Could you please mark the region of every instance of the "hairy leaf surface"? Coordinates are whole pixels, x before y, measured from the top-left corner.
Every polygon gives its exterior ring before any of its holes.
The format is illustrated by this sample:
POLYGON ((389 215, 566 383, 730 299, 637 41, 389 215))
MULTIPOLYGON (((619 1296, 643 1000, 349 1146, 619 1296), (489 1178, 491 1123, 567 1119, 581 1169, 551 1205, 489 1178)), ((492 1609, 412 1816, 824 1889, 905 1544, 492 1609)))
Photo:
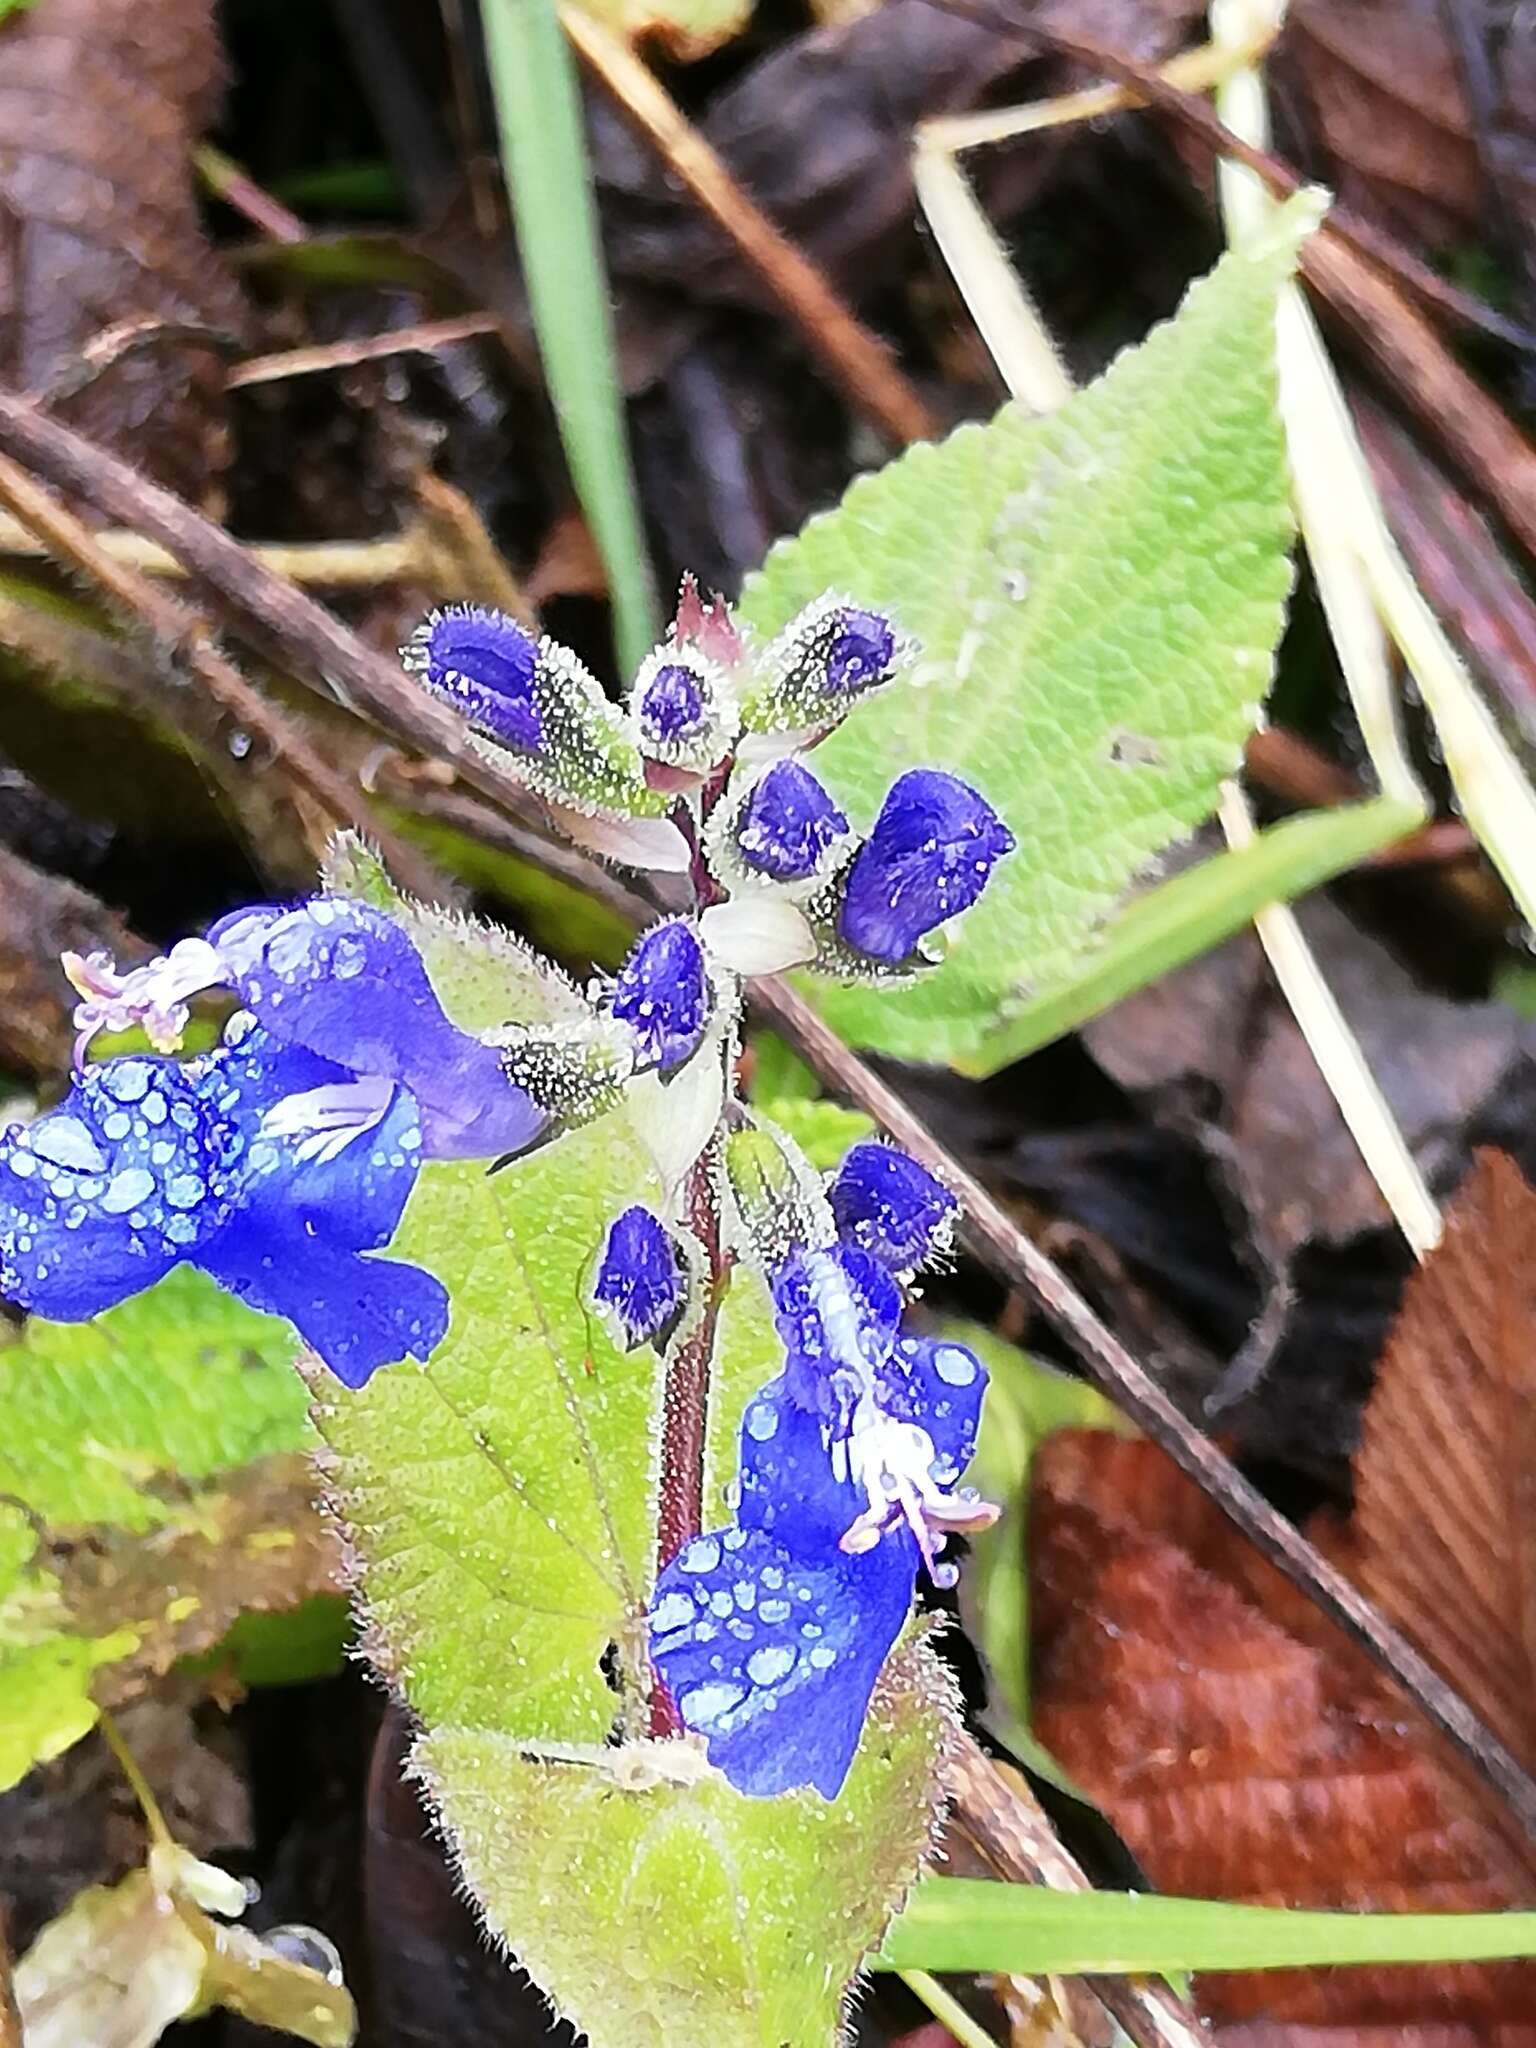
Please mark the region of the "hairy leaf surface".
POLYGON ((839 506, 775 549, 742 598, 746 621, 768 634, 829 588, 889 610, 922 647, 913 678, 858 709, 815 754, 815 765, 856 823, 867 829, 891 780, 916 763, 962 774, 1005 816, 1018 839, 939 970, 899 993, 827 988, 818 999, 853 1042, 934 1061, 969 1052, 1018 1003, 1068 981, 1084 948, 1138 871, 1208 814, 1266 695, 1289 580, 1287 483, 1275 392, 1274 301, 1317 206, 1305 195, 1278 216, 1269 240, 1230 256, 1190 293, 1180 314, 1047 420, 1012 406, 855 482, 839 506))
POLYGON ((692 1745, 644 1743, 564 1758, 528 1755, 514 1742, 482 1730, 438 1728, 419 1743, 415 1765, 441 1808, 455 1855, 492 1931, 599 2048, 828 2048, 839 2038, 846 1983, 909 1888, 937 1821, 932 1794, 950 1712, 949 1685, 921 1643, 897 1655, 877 1688, 862 1746, 843 1794, 832 1804, 807 1791, 767 1801, 744 1797, 710 1771, 692 1745))

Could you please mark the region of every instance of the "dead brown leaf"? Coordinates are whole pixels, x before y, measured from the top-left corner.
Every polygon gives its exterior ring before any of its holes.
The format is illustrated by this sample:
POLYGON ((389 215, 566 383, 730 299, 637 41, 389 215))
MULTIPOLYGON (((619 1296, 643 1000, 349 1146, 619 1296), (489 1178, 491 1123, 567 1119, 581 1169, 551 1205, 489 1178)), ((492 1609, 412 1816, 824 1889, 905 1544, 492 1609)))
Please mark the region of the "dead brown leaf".
MULTIPOLYGON (((1083 1036, 1097 1062, 1124 1088, 1146 1097, 1156 1119, 1193 1134, 1246 1210, 1260 1255, 1278 1268, 1306 1242, 1336 1245, 1390 1222, 1388 1211, 1251 932, 1155 983, 1086 1026, 1083 1036)), ((1529 1027, 1504 1003, 1457 1002, 1423 990, 1389 952, 1326 900, 1312 900, 1299 908, 1302 927, 1430 1185, 1441 1191, 1466 1167, 1466 1129, 1533 1042, 1529 1027)))
POLYGON ((1327 169, 1343 202, 1415 240, 1440 249, 1481 226, 1486 191, 1456 58, 1445 32, 1440 0, 1298 0, 1289 13, 1284 52, 1285 76, 1304 98, 1327 156, 1327 169))
MULTIPOLYGON (((1371 1910, 1492 1909, 1536 1900, 1536 1875, 1496 1814, 1439 1756, 1412 1712, 1231 1529, 1219 1513, 1153 1445, 1086 1433, 1061 1433, 1038 1453, 1031 1510, 1036 1731, 1065 1768, 1103 1806, 1159 1889, 1198 1896, 1371 1910)), ((1361 2048, 1389 2040, 1403 2048, 1529 2048, 1536 2040, 1536 1972, 1524 1964, 1208 1976, 1198 1994, 1229 2048, 1361 2048)))
POLYGON ((1449 1212, 1443 1244, 1410 1281, 1365 1414, 1356 1470, 1355 1538, 1361 1579, 1371 1593, 1527 1766, 1536 1761, 1536 1209, 1536 1195, 1507 1155, 1484 1150, 1449 1212))
POLYGON ((139 1647, 127 1658, 102 1668, 95 1691, 108 1707, 136 1694, 181 1659, 214 1649, 243 1613, 289 1611, 315 1595, 340 1592, 339 1559, 334 1533, 315 1503, 313 1473, 305 1455, 277 1453, 200 1486, 186 1487, 171 1521, 142 1534, 99 1528, 56 1538, 48 1555, 75 1630, 88 1636, 130 1626, 139 1633, 139 1647))
POLYGON ((19 388, 55 393, 80 385, 59 407, 70 421, 194 501, 205 502, 226 460, 221 367, 216 344, 174 333, 134 348, 81 384, 82 352, 98 337, 129 322, 239 336, 246 320, 242 297, 203 233, 191 180, 189 145, 216 103, 223 71, 210 0, 39 0, 0 29, 0 379, 19 388))

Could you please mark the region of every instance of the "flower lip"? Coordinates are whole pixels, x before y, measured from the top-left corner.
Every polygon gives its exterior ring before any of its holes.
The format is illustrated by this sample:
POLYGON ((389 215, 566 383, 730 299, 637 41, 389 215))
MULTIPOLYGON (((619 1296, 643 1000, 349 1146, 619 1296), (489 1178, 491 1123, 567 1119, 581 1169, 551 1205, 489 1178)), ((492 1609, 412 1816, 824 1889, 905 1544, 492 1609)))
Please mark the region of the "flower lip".
POLYGON ((255 1308, 287 1317, 340 1379, 357 1387, 381 1364, 430 1353, 447 1326, 446 1294, 433 1276, 411 1266, 368 1256, 389 1243, 419 1170, 421 1137, 416 1105, 404 1089, 357 1077, 303 1049, 281 1044, 254 1026, 233 1043, 194 1061, 134 1054, 87 1068, 59 1107, 20 1129, 0 1133, 0 1290, 23 1306, 56 1320, 81 1321, 150 1286, 179 1264, 189 1262, 255 1308))
POLYGON ((848 870, 838 922, 840 936, 868 957, 894 966, 910 958, 924 935, 970 907, 981 895, 997 862, 1015 848, 1015 838, 991 806, 970 785, 943 770, 917 769, 906 772, 891 786, 871 833, 848 870))
POLYGON ((654 926, 640 938, 622 966, 613 989, 610 1004, 612 1015, 631 1028, 636 1037, 639 1063, 667 1072, 685 1062, 697 1048, 710 1019, 712 997, 703 950, 695 931, 683 920, 670 920, 654 926))
POLYGON ((488 607, 466 604, 440 608, 427 616, 401 651, 402 664, 435 694, 458 709, 470 723, 507 748, 526 753, 539 753, 545 739, 534 683, 538 643, 513 617, 488 607))
POLYGON ((292 906, 256 906, 228 915, 207 934, 243 1004, 271 1034, 358 1074, 383 1076, 408 1088, 419 1107, 427 1154, 433 1157, 495 1157, 524 1150, 549 1121, 544 1111, 506 1077, 499 1049, 456 1027, 443 1008, 410 932, 384 912, 344 897, 320 897, 292 906))
POLYGON ((794 758, 786 758, 773 763, 752 786, 745 799, 736 828, 736 844, 747 866, 777 882, 806 880, 815 874, 829 852, 850 831, 847 817, 813 774, 794 758))
POLYGON ((686 1270, 680 1246, 657 1217, 642 1205, 633 1205, 616 1217, 607 1234, 592 1291, 594 1301, 606 1310, 626 1352, 649 1341, 659 1348, 674 1334, 686 1304, 686 1270))
POLYGON ((840 1428, 889 1355, 898 1330, 902 1306, 900 1292, 890 1274, 867 1253, 856 1247, 837 1245, 827 1248, 795 1251, 775 1275, 772 1288, 776 1327, 787 1353, 786 1373, 800 1403, 840 1428))

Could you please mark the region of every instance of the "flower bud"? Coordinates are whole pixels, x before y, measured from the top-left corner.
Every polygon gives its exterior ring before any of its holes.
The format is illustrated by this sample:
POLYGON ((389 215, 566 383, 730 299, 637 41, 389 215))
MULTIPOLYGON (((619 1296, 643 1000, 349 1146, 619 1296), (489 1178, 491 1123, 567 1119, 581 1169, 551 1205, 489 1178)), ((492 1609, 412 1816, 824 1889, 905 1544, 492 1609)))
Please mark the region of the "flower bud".
POLYGON ((609 1001, 612 1015, 630 1028, 636 1040, 637 1064, 666 1072, 681 1065, 696 1050, 708 1024, 712 1006, 712 994, 702 946, 692 926, 680 919, 655 925, 639 939, 622 966, 609 1001))
POLYGON ((743 729, 763 734, 826 728, 840 721, 856 701, 892 681, 911 651, 886 615, 828 594, 805 608, 766 650, 757 665, 757 679, 743 704, 743 729))
POLYGON ((548 802, 584 813, 604 813, 621 817, 662 817, 671 799, 647 785, 641 756, 624 718, 575 654, 546 637, 536 643, 514 619, 488 608, 464 604, 430 613, 401 653, 404 664, 430 690, 461 711, 470 725, 472 741, 548 802))
POLYGON ((481 606, 466 604, 445 607, 428 614, 401 652, 402 664, 434 694, 456 708, 477 731, 515 753, 538 755, 544 744, 544 729, 533 687, 539 647, 534 637, 509 615, 481 606))
POLYGON ((592 1121, 618 1106, 635 1067, 635 1049, 630 1034, 614 1024, 612 1018, 587 1018, 537 1027, 509 1027, 496 1040, 505 1076, 562 1127, 569 1130, 592 1121))
POLYGON ((841 938, 866 958, 891 965, 909 960, 926 934, 972 905, 981 894, 997 861, 1014 849, 1014 836, 980 795, 961 779, 940 770, 917 769, 900 776, 888 792, 874 827, 848 871, 836 927, 841 938))
POLYGON ((948 1247, 959 1207, 955 1195, 919 1162, 895 1146, 867 1140, 851 1147, 829 1185, 828 1197, 839 1239, 864 1251, 893 1273, 908 1274, 948 1247))
POLYGON ((735 732, 735 708, 724 672, 694 648, 673 648, 665 643, 644 660, 630 692, 630 710, 642 755, 649 761, 698 774, 710 769, 727 753, 735 732))
POLYGON ((786 758, 771 764, 746 793, 735 827, 735 846, 746 867, 773 882, 788 883, 808 881, 824 871, 829 857, 849 833, 848 819, 814 775, 795 758, 786 758))
POLYGON ((648 1209, 637 1204, 622 1212, 611 1225, 606 1238, 593 1287, 593 1300, 605 1313, 620 1348, 631 1352, 648 1341, 661 1348, 676 1330, 687 1305, 688 1267, 680 1244, 648 1209))

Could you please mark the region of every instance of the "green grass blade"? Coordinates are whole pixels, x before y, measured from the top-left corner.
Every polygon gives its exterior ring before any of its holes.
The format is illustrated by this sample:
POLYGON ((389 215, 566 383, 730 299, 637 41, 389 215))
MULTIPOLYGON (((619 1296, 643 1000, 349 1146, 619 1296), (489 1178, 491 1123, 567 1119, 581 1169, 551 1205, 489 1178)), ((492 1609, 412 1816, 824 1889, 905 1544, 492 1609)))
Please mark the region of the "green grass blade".
POLYGON ((1072 978, 1035 996, 990 1034, 975 1053, 952 1061, 961 1072, 983 1077, 1035 1050, 1230 936, 1266 905, 1298 897, 1423 824, 1423 812, 1396 799, 1380 798, 1292 818, 1260 834, 1251 846, 1214 856, 1139 896, 1107 926, 1100 944, 1082 955, 1072 978))
POLYGON ((552 0, 485 0, 483 20, 503 161, 535 331, 573 482, 606 570, 612 600, 618 658, 628 673, 658 638, 656 605, 630 464, 609 301, 574 61, 552 0))
POLYGON ((1069 1893, 982 1880, 929 1879, 921 1884, 888 1934, 880 1958, 882 1966, 901 1971, 1055 1974, 1264 1969, 1343 1964, 1471 1961, 1536 1955, 1536 1912, 1391 1914, 1298 1911, 1151 1895, 1097 1892, 1069 1893))

